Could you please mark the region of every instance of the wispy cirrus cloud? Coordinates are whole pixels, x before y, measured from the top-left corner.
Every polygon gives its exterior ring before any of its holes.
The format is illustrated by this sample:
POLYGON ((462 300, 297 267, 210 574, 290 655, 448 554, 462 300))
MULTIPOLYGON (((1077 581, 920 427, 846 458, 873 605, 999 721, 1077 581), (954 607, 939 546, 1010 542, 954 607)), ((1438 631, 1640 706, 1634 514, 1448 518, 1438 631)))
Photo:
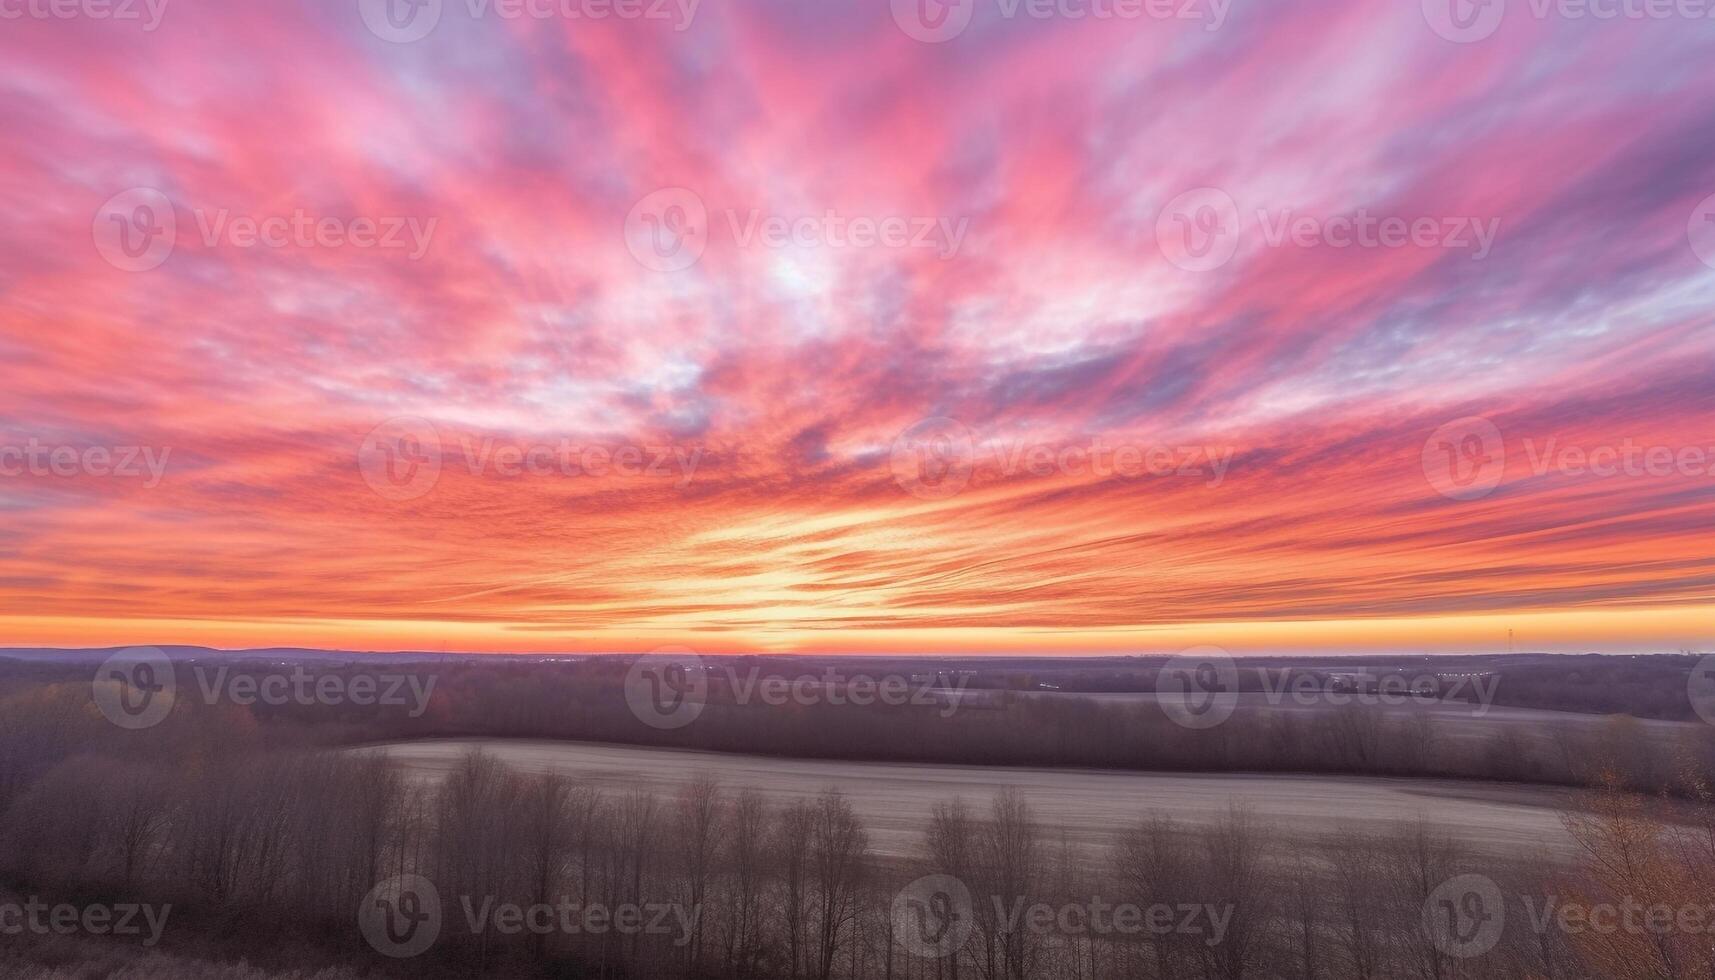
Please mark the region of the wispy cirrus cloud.
POLYGON ((0 208, 0 442, 0 588, 12 633, 33 642, 164 639, 607 650, 689 638, 718 648, 1115 649, 1226 630, 1233 646, 1444 647, 1527 622, 1545 645, 1649 646, 1707 641, 1685 623, 1711 605, 1715 390, 1711 383, 1715 168, 1710 21, 1593 21, 1521 8, 1469 44, 1447 38, 1417 4, 1212 5, 1199 18, 1035 16, 977 1, 963 30, 938 44, 916 41, 886 4, 695 4, 597 20, 572 3, 517 16, 448 1, 430 32, 406 41, 357 2, 263 7, 172 0, 155 23, 23 16, 0 24, 0 208), (169 454, 156 484, 89 465, 90 446, 169 454))

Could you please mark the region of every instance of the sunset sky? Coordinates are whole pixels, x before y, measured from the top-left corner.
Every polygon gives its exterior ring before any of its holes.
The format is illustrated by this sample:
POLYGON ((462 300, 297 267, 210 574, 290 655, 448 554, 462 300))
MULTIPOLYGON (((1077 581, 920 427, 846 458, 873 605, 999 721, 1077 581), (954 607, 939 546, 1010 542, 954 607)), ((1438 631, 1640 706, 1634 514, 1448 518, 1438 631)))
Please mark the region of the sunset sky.
POLYGON ((1448 20, 1445 0, 1183 1, 1128 16, 993 0, 944 9, 912 0, 644 0, 621 16, 597 0, 272 3, 134 0, 135 19, 48 16, 45 0, 0 0, 0 647, 155 643, 497 651, 642 650, 673 642, 703 651, 1162 652, 1209 642, 1237 651, 1449 651, 1560 650, 1710 649, 1715 604, 1715 19, 1590 17, 1511 0, 1500 24, 1448 20))

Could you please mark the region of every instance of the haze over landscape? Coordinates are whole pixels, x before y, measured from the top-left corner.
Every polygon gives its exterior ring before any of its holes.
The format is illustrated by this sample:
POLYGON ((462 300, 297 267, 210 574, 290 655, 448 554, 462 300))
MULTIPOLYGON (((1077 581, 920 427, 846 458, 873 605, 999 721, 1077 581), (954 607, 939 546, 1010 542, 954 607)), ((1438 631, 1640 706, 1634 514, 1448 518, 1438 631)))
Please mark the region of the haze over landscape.
POLYGON ((0 925, 1 980, 1710 980, 1715 948, 1715 0, 0 0, 0 925))

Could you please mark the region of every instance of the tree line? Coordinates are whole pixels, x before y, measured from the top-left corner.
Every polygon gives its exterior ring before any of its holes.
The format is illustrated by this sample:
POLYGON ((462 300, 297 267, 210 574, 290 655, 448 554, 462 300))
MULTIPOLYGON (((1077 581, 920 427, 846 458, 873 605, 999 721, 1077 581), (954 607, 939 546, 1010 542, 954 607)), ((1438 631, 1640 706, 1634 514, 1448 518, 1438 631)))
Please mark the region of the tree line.
MULTIPOLYGON (((1623 773, 1630 789, 1686 795, 1695 780, 1715 779, 1715 726, 1647 722, 1625 715, 1568 715, 1564 720, 1512 719, 1476 703, 1441 702, 1434 711, 1413 702, 1389 711, 1358 703, 1275 710, 1244 704, 1220 726, 1201 730, 1182 727, 1150 699, 1112 700, 988 690, 975 700, 862 705, 825 702, 770 704, 744 701, 717 685, 693 724, 668 730, 647 726, 628 706, 625 693, 626 660, 616 657, 573 664, 481 663, 311 666, 315 678, 334 677, 349 685, 355 677, 407 671, 432 695, 419 705, 206 703, 180 664, 179 698, 168 724, 148 736, 157 740, 207 714, 218 727, 307 744, 335 745, 439 737, 486 737, 579 740, 805 758, 1040 767, 1073 767, 1192 772, 1274 772, 1433 777, 1587 787, 1600 773, 1623 773)), ((22 670, 0 670, 0 696, 55 687, 88 690, 89 670, 32 665, 22 670)), ((234 664, 232 675, 278 673, 278 666, 234 664)))
MULTIPOLYGON (((337 751, 277 728, 236 725, 226 713, 192 713, 146 733, 116 731, 72 688, 45 687, 9 697, 0 712, 0 869, 12 894, 172 903, 178 928, 157 951, 117 949, 109 942, 96 953, 115 975, 194 975, 200 964, 248 958, 259 975, 727 978, 1082 980, 1105 978, 1464 978, 1709 976, 1715 965, 1706 933, 1604 934, 1532 927, 1548 900, 1689 905, 1704 900, 1715 869, 1715 828, 1708 787, 1693 773, 1680 800, 1637 794, 1609 773, 1566 817, 1579 856, 1521 855, 1502 862, 1420 822, 1382 833, 1286 839, 1240 808, 1195 825, 1142 812, 1100 846, 1074 845, 1040 824, 1019 796, 945 801, 924 816, 921 838, 910 857, 882 858, 837 786, 813 797, 780 801, 699 778, 667 794, 605 791, 560 775, 518 771, 476 752, 433 780, 401 772, 375 753, 337 751), (434 943, 399 961, 363 933, 362 914, 376 902, 406 904, 376 886, 411 875, 434 884, 442 910, 434 943), (471 928, 471 909, 669 907, 689 912, 663 930, 471 928), (1491 947, 1472 954, 1433 926, 1439 915, 1504 915, 1508 926, 1491 947), (1499 906, 1436 905, 1438 889, 1465 874, 1496 882, 1499 906), (1118 904, 1156 914, 1157 929, 1093 929, 1090 921, 1118 904)), ((66 948, 20 936, 0 958, 6 969, 65 967, 66 948)))

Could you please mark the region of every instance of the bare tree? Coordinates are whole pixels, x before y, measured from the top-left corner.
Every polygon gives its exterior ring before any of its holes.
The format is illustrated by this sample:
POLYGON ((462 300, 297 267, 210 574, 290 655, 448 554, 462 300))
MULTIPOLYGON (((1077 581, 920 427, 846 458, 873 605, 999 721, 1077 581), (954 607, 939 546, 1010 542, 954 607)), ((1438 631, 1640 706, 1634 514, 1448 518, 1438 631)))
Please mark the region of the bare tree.
MULTIPOLYGON (((1608 778, 1606 787, 1587 796, 1586 809, 1565 814, 1565 826, 1587 856, 1571 897, 1587 906, 1601 902, 1672 908, 1707 907, 1709 873, 1715 869, 1707 860, 1709 815, 1704 814, 1703 826, 1672 826, 1660 820, 1646 799, 1623 791, 1617 778, 1608 778)), ((1705 936, 1675 929, 1584 929, 1569 937, 1581 957, 1599 974, 1621 980, 1715 976, 1715 956, 1705 936)))
POLYGON ((999 955, 999 963, 989 966, 992 975, 1021 980, 1034 971, 1038 944, 1017 919, 1016 913, 1036 901, 1040 894, 1045 863, 1039 847, 1039 831, 1032 818, 1029 805, 1015 788, 1009 787, 996 794, 991 807, 991 816, 979 837, 979 854, 981 893, 990 899, 989 908, 979 911, 978 920, 988 932, 999 955))
POLYGON ((1340 975, 1355 980, 1371 980, 1380 975, 1384 960, 1386 942, 1381 907, 1383 896, 1381 881, 1383 865, 1377 841, 1360 835, 1350 834, 1328 842, 1323 849, 1332 868, 1331 881, 1334 945, 1339 954, 1340 975))
MULTIPOLYGON (((1142 907, 1179 901, 1190 896, 1191 859, 1181 838, 1185 835, 1171 818, 1156 813, 1123 832, 1117 845, 1115 859, 1117 873, 1128 900, 1142 907)), ((1147 948, 1152 954, 1153 975, 1164 980, 1187 975, 1193 967, 1195 954, 1190 945, 1189 937, 1176 932, 1163 935, 1149 935, 1147 948)))
POLYGON ((1455 962, 1420 926, 1424 907, 1437 887, 1461 871, 1462 852, 1452 840, 1433 830, 1425 819, 1402 826, 1383 840, 1381 870, 1386 906, 1391 916, 1391 930, 1400 942, 1408 967, 1427 980, 1443 980, 1457 975, 1455 962))
POLYGON ((811 851, 816 817, 814 808, 807 801, 797 800, 782 811, 774 846, 780 865, 782 881, 782 916, 786 925, 787 969, 792 976, 805 972, 809 939, 809 914, 812 867, 811 851))
MULTIPOLYGON (((574 785, 565 776, 545 772, 531 778, 524 790, 520 817, 523 833, 521 844, 524 874, 529 902, 539 905, 553 904, 569 862, 572 838, 576 831, 574 807, 574 785)), ((545 951, 547 935, 539 933, 533 937, 538 957, 545 951)))
POLYGON ((831 976, 836 956, 848 937, 847 928, 856 917, 859 892, 868 846, 868 837, 855 815, 849 802, 838 790, 828 790, 819 797, 814 812, 811 855, 817 899, 818 927, 818 951, 817 976, 824 980, 831 976))
POLYGON ((1202 949, 1210 973, 1225 980, 1239 980, 1247 973, 1276 913, 1270 900, 1272 890, 1268 885, 1264 861, 1266 841, 1251 812, 1237 804, 1203 837, 1203 851, 1196 880, 1202 904, 1228 915, 1228 924, 1223 941, 1202 949))
POLYGON ((730 828, 730 887, 727 892, 724 938, 725 968, 730 976, 741 978, 750 976, 756 969, 760 951, 761 906, 766 885, 767 826, 768 810, 765 799, 755 790, 745 789, 731 806, 727 823, 730 828))
MULTIPOLYGON (((933 806, 931 818, 925 836, 925 846, 929 856, 931 872, 950 876, 962 882, 971 883, 974 879, 975 825, 962 798, 956 798, 949 803, 938 803, 933 806)), ((952 950, 947 959, 948 980, 958 980, 960 961, 967 953, 963 948, 952 950)))
POLYGON ((685 949, 686 969, 694 973, 702 958, 704 924, 702 916, 711 880, 715 874, 725 814, 719 782, 706 774, 700 774, 680 789, 674 816, 674 833, 683 885, 682 902, 691 917, 690 933, 685 949))
POLYGON ((1326 975, 1329 968, 1324 953, 1323 926, 1326 882, 1324 874, 1307 853, 1300 849, 1292 858, 1282 873, 1285 880, 1283 892, 1284 901, 1283 920, 1290 933, 1290 946, 1296 954, 1296 968, 1292 974, 1300 980, 1317 980, 1326 975))

